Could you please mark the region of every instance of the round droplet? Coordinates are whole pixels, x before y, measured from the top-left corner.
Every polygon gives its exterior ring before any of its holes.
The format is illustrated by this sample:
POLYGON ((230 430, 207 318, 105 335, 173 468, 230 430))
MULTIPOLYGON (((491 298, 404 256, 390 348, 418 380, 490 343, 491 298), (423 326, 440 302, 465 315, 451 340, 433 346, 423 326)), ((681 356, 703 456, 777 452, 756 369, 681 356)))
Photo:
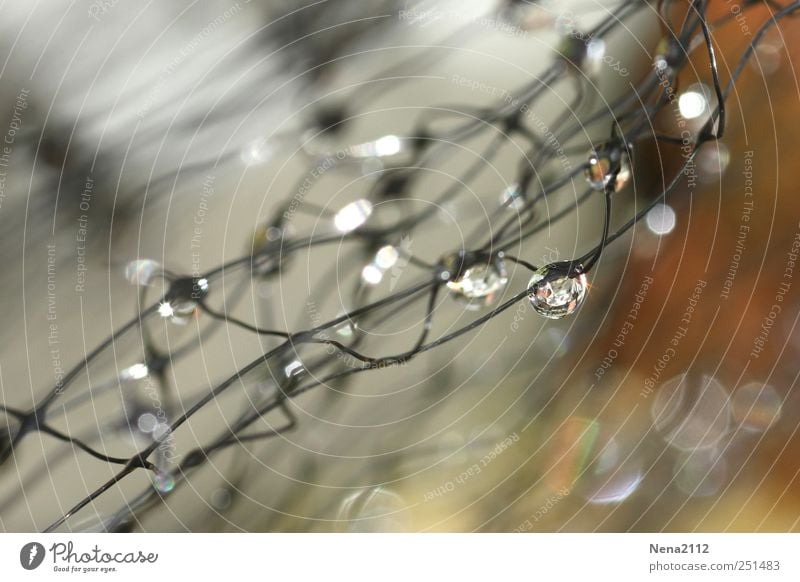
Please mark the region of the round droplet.
POLYGON ((148 366, 143 363, 136 363, 121 371, 120 374, 121 379, 126 380, 141 380, 148 376, 149 372, 148 366))
POLYGON ((754 432, 764 432, 772 426, 780 419, 782 407, 782 399, 773 386, 757 382, 751 382, 737 389, 734 393, 732 399, 733 417, 743 429, 754 432))
POLYGON ((137 425, 140 431, 144 433, 152 433, 155 429, 158 424, 158 419, 153 413, 147 412, 139 415, 137 421, 137 425))
POLYGON ((155 472, 152 477, 152 484, 155 489, 162 493, 169 493, 174 489, 175 483, 174 477, 168 473, 155 472))
POLYGON ((728 467, 726 461, 715 448, 708 449, 694 451, 679 456, 674 467, 674 484, 682 492, 692 497, 707 497, 717 494, 725 485, 728 478, 728 467))
POLYGON ((210 497, 211 505, 218 511, 224 511, 230 507, 232 500, 232 496, 230 490, 226 487, 220 488, 213 491, 210 497))
POLYGON ((500 196, 500 201, 501 207, 516 210, 520 210, 524 208, 527 202, 524 196, 524 194, 519 184, 514 183, 504 189, 500 196))
POLYGON ((245 165, 252 166, 262 164, 269 160, 274 155, 274 147, 264 138, 259 138, 249 143, 243 147, 241 154, 241 158, 245 165))
POLYGON ((348 496, 341 504, 337 518, 340 531, 353 532, 376 533, 404 532, 409 530, 409 519, 406 513, 407 506, 403 499, 395 493, 383 487, 373 487, 356 492, 348 496))
POLYGON ((449 256, 442 261, 443 275, 453 298, 470 310, 476 310, 493 304, 500 292, 505 286, 508 280, 504 262, 501 255, 497 254, 493 255, 461 251, 449 256))
POLYGON ((361 276, 362 280, 365 284, 372 285, 377 285, 382 281, 383 277, 383 271, 377 266, 373 263, 367 265, 363 268, 361 276))
POLYGON ((583 74, 590 77, 596 77, 602 71, 606 48, 605 43, 602 39, 593 37, 583 32, 576 30, 573 25, 567 25, 566 29, 567 35, 561 42, 557 50, 559 55, 574 66, 580 69, 583 74))
POLYGON ((534 310, 541 315, 550 319, 559 319, 575 312, 584 301, 588 284, 586 276, 580 268, 572 269, 569 262, 555 263, 542 267, 535 272, 528 285, 531 290, 529 297, 530 302, 534 310))
POLYGON ((138 286, 149 286, 153 280, 163 274, 163 269, 160 263, 147 259, 130 261, 125 268, 125 278, 131 283, 138 286))
POLYGON ((365 199, 360 199, 346 205, 337 212, 334 218, 334 224, 337 230, 343 233, 348 233, 353 231, 364 224, 371 214, 373 209, 372 203, 365 199))
POLYGON ((209 283, 206 278, 196 277, 187 277, 173 281, 163 302, 159 305, 158 312, 163 318, 169 318, 175 323, 184 324, 193 316, 199 303, 207 297, 209 292, 209 283))
POLYGON ((675 211, 668 204, 658 203, 646 214, 646 223, 649 230, 656 235, 662 236, 670 233, 675 228, 677 219, 675 211))
POLYGON ((170 440, 166 440, 156 449, 153 462, 154 468, 151 474, 151 481, 155 489, 162 493, 169 493, 174 489, 175 481, 173 470, 176 466, 175 459, 174 445, 170 440))
POLYGON ((654 66, 657 73, 664 76, 670 76, 686 57, 685 51, 677 41, 677 39, 666 37, 661 39, 655 49, 654 66))
POLYGON ((692 120, 707 116, 711 111, 711 106, 710 102, 711 90, 705 84, 697 83, 691 86, 678 97, 678 109, 682 117, 687 120, 692 120))
POLYGON ((388 269, 394 266, 397 262, 400 256, 398 249, 391 245, 387 245, 380 248, 376 254, 375 261, 374 260, 376 266, 382 269, 388 269))
POLYGON ((589 153, 588 165, 585 171, 586 178, 591 187, 598 191, 604 191, 616 173, 614 181, 613 191, 618 192, 628 183, 631 177, 631 169, 628 151, 624 148, 607 144, 602 144, 589 153))
POLYGON ((695 377, 684 373, 661 384, 652 405, 651 414, 655 428, 669 445, 679 450, 688 451, 713 447, 729 432, 731 420, 731 410, 728 392, 720 382, 714 378, 706 375, 695 377))

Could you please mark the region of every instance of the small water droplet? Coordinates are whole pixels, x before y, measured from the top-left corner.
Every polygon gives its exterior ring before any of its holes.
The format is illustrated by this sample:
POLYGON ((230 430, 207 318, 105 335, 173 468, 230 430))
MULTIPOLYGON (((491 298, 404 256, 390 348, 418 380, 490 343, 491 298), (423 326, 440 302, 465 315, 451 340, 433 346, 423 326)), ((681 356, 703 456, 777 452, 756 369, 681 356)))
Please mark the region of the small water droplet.
POLYGON ((646 223, 649 230, 656 235, 661 236, 668 234, 675 228, 677 219, 675 211, 668 204, 658 203, 646 214, 646 223))
POLYGON ((710 88, 704 84, 700 83, 695 83, 682 92, 678 98, 678 109, 682 117, 687 120, 704 119, 711 113, 712 105, 712 92, 710 88))
POLYGON ((362 281, 367 284, 372 285, 378 285, 382 281, 383 277, 383 271, 379 267, 372 263, 370 263, 363 268, 361 275, 362 281))
POLYGON ((387 245, 380 248, 376 254, 375 261, 375 265, 382 269, 388 269, 394 266, 397 262, 400 256, 399 251, 393 245, 387 245))
POLYGON ((629 153, 626 148, 609 144, 602 144, 590 152, 588 158, 588 166, 585 171, 586 178, 591 187, 598 191, 604 191, 611 180, 616 169, 616 177, 614 183, 614 191, 618 192, 628 183, 631 177, 631 169, 629 153))
POLYGON ((125 278, 132 284, 139 286, 149 286, 154 279, 163 275, 163 268, 161 264, 155 261, 149 259, 133 260, 127 264, 125 268, 125 278))
POLYGON ((365 223, 371 214, 373 209, 372 203, 365 199, 359 199, 344 206, 337 212, 334 218, 334 224, 337 230, 345 234, 353 231, 365 223))
POLYGON ((507 208, 515 210, 520 210, 524 208, 527 202, 524 196, 524 194, 519 184, 515 184, 510 185, 503 190, 500 196, 500 203, 503 208, 507 208))
POLYGON ((551 319, 560 319, 575 312, 584 301, 588 284, 586 275, 578 269, 572 269, 570 263, 566 262, 552 264, 542 267, 535 272, 528 285, 532 290, 529 296, 529 300, 534 310, 545 317, 551 319))
POLYGON ((451 292, 451 296, 468 309, 475 310, 492 305, 508 281, 504 262, 500 255, 466 252, 462 251, 448 256, 440 262, 447 275, 447 281, 446 285, 451 292))
POLYGON ((173 323, 184 324, 193 316, 200 302, 207 297, 210 289, 208 280, 201 277, 184 277, 172 282, 163 302, 159 305, 158 312, 163 318, 170 318, 173 323))
POLYGON ((162 493, 169 493, 175 488, 175 479, 173 475, 173 469, 175 465, 172 448, 165 443, 156 449, 153 463, 154 469, 151 475, 151 481, 155 489, 162 493))
POLYGON ((232 496, 230 490, 226 487, 220 488, 213 491, 210 497, 211 504, 217 511, 224 511, 230 507, 232 500, 232 496))

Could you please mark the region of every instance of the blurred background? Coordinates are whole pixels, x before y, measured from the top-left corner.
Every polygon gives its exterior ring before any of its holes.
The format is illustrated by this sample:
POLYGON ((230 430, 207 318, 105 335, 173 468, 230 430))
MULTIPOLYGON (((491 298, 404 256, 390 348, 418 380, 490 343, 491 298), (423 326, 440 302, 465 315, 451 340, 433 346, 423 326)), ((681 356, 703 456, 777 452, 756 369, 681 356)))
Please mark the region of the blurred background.
MULTIPOLYGON (((664 53, 667 31, 685 17, 688 3, 577 0, 566 2, 222 1, 135 4, 124 0, 82 0, 71 4, 11 2, 0 7, 0 134, 0 255, 6 267, 0 282, 0 401, 8 408, 0 417, 4 450, 21 428, 17 412, 33 409, 89 352, 162 296, 160 271, 198 277, 265 244, 334 235, 327 244, 307 245, 273 264, 245 265, 208 276, 208 304, 217 312, 261 328, 295 331, 311 328, 425 280, 443 256, 482 243, 506 217, 522 233, 526 214, 513 199, 521 162, 533 167, 539 183, 570 179, 534 208, 541 232, 505 250, 537 266, 582 256, 603 236, 603 195, 580 199, 587 183, 580 169, 593 146, 608 137, 620 98, 632 102, 664 53), (526 120, 536 146, 496 125, 462 138, 457 130, 532 86, 544 87, 526 120), (386 190, 386 175, 417 164, 418 142, 432 138, 447 153, 386 190), (385 240, 343 236, 363 225, 375 229, 419 214, 426 220, 385 240), (584 35, 608 22, 599 45, 584 35), (568 40, 577 38, 586 51, 575 55, 568 40), (560 61, 559 76, 546 75, 560 61)), ((169 453, 153 452, 159 475, 137 470, 59 525, 61 531, 789 531, 800 530, 797 298, 800 211, 795 195, 798 23, 790 16, 766 33, 729 94, 725 139, 703 145, 677 189, 657 199, 685 159, 685 149, 649 138, 633 143, 632 178, 614 195, 614 228, 654 203, 644 218, 607 248, 591 273, 587 299, 570 318, 542 318, 525 299, 462 336, 394 366, 331 381, 287 401, 236 437, 292 426, 269 439, 242 439, 185 472, 181 463, 289 386, 326 376, 315 365, 355 366, 323 346, 300 346, 247 372, 168 437, 169 453)), ((184 317, 154 313, 106 346, 47 409, 47 424, 113 457, 131 458, 220 383, 281 342, 190 306, 184 317)), ((0 465, 0 530, 42 531, 121 469, 41 430, 24 436, 0 465)), ((644 118, 652 135, 698 131, 715 109, 708 55, 700 44, 675 76, 676 101, 644 118)), ((386 320, 344 321, 327 332, 332 340, 355 341, 366 355, 390 355, 409 350, 425 327, 425 297, 403 304, 386 320)), ((723 84, 777 3, 712 1, 706 7, 723 84)), ((508 260, 505 285, 477 304, 445 289, 433 303, 430 339, 454 332, 529 287, 530 271, 508 260)))

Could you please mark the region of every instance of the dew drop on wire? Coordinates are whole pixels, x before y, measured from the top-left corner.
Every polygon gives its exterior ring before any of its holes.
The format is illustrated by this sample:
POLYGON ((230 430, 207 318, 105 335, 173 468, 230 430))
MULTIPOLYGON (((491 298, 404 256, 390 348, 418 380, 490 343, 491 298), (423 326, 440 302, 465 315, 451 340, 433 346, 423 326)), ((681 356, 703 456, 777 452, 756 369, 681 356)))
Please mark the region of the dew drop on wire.
POLYGON ((581 272, 571 273, 564 263, 555 263, 540 268, 535 272, 528 285, 531 290, 529 300, 534 310, 541 315, 550 319, 559 319, 574 313, 581 305, 585 298, 588 285, 586 275, 581 272))

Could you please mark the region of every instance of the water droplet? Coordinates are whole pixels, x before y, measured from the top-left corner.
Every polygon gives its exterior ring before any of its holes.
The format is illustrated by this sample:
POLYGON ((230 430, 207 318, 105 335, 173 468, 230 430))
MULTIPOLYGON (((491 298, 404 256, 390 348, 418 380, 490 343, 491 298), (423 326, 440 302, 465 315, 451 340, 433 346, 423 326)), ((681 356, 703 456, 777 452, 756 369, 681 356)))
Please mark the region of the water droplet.
POLYGON ((685 51, 675 38, 666 37, 661 39, 655 49, 654 66, 657 73, 664 76, 668 76, 672 74, 676 68, 680 66, 681 62, 686 58, 685 51))
POLYGON ((151 481, 155 489, 162 493, 168 493, 174 489, 175 481, 173 474, 173 468, 175 467, 174 452, 168 442, 163 444, 156 449, 153 463, 154 469, 151 475, 151 481))
POLYGON ((646 214, 646 223, 650 231, 657 235, 662 236, 672 232, 676 225, 676 213, 668 204, 658 203, 646 214))
POLYGON ((552 263, 552 264, 542 267, 535 272, 528 285, 532 290, 529 296, 530 303, 536 312, 550 319, 559 319, 575 312, 584 301, 588 284, 586 276, 579 268, 572 269, 570 262, 552 263))
POLYGON ((404 140, 395 135, 385 135, 373 141, 351 146, 347 150, 347 156, 350 158, 363 158, 388 157, 396 155, 403 151, 405 148, 404 140))
POLYGON ((293 360, 287 364, 284 368, 284 373, 287 379, 302 374, 304 369, 302 363, 298 360, 293 360))
POLYGON ((259 138, 245 145, 241 153, 241 158, 245 165, 252 166, 262 164, 269 160, 273 155, 275 150, 265 138, 259 138))
POLYGON ((136 363, 121 371, 120 374, 121 379, 126 380, 141 380, 148 376, 149 372, 148 366, 143 363, 136 363))
POLYGON ((451 292, 451 296, 468 309, 475 310, 488 306, 494 303, 499 293, 505 286, 508 280, 504 262, 501 255, 497 254, 492 255, 462 251, 448 256, 441 263, 447 280, 446 285, 451 292))
POLYGON ((382 281, 383 277, 383 271, 376 265, 371 263, 365 266, 362 271, 361 276, 363 282, 370 285, 377 285, 382 281))
POLYGON ((199 277, 184 277, 172 282, 163 302, 159 305, 158 312, 164 318, 170 318, 173 323, 184 324, 193 316, 199 303, 207 297, 209 292, 209 283, 207 279, 199 277))
POLYGON ((686 451, 714 447, 730 430, 731 412, 728 392, 718 380, 709 376, 696 377, 682 374, 663 383, 657 393, 652 405, 651 414, 655 428, 669 445, 677 449, 686 451))
POLYGON ((780 396, 773 386, 757 382, 751 382, 737 389, 734 393, 732 399, 733 416, 743 429, 754 432, 764 432, 776 423, 781 415, 782 401, 780 396))
POLYGON ((137 426, 139 430, 145 433, 153 433, 153 432, 158 424, 158 420, 155 415, 149 412, 147 412, 140 415, 137 420, 137 426))
POLYGON ((387 245, 380 248, 376 254, 375 261, 376 266, 382 269, 388 269, 394 266, 397 262, 400 256, 399 252, 393 245, 387 245))
POLYGON ((213 491, 210 497, 211 504, 217 511, 224 511, 230 507, 232 500, 232 496, 230 490, 226 487, 220 488, 213 491))
POLYGON ((564 59, 580 69, 586 76, 595 77, 602 71, 606 48, 604 41, 599 38, 591 37, 586 33, 575 29, 574 23, 567 22, 564 27, 567 35, 561 42, 557 49, 557 53, 564 59))
POLYGON ((146 259, 135 260, 128 263, 125 268, 125 278, 132 284, 139 286, 149 286, 154 279, 163 275, 163 268, 161 264, 155 261, 146 259))
POLYGON ((337 230, 345 234, 351 232, 364 224, 371 214, 373 209, 372 203, 365 199, 360 199, 346 205, 337 212, 334 218, 334 224, 337 230))
POLYGON ((372 487, 357 492, 347 497, 340 507, 337 518, 340 522, 338 526, 339 531, 373 533, 404 532, 410 529, 409 519, 405 511, 407 507, 403 499, 395 493, 383 487, 372 487))
POLYGON ((692 497, 708 497, 714 495, 726 484, 728 476, 728 466, 726 461, 715 448, 693 451, 679 456, 674 467, 674 484, 680 491, 692 497))
POLYGON ((684 119, 691 120, 703 117, 711 111, 710 99, 711 91, 705 84, 697 83, 691 86, 678 97, 678 108, 681 115, 684 119))
POLYGON ((174 489, 175 483, 174 477, 170 474, 156 471, 153 475, 152 478, 153 487, 161 493, 169 493, 174 489))
POLYGON ((520 210, 524 208, 527 202, 523 192, 519 185, 515 183, 510 185, 504 189, 500 196, 500 203, 503 208, 509 208, 515 210, 520 210))
POLYGON ((602 144, 590 152, 588 159, 588 166, 585 171, 586 178, 591 187, 598 191, 604 191, 616 170, 616 178, 614 184, 614 191, 618 192, 627 184, 631 177, 631 168, 629 154, 626 148, 609 144, 602 144))

